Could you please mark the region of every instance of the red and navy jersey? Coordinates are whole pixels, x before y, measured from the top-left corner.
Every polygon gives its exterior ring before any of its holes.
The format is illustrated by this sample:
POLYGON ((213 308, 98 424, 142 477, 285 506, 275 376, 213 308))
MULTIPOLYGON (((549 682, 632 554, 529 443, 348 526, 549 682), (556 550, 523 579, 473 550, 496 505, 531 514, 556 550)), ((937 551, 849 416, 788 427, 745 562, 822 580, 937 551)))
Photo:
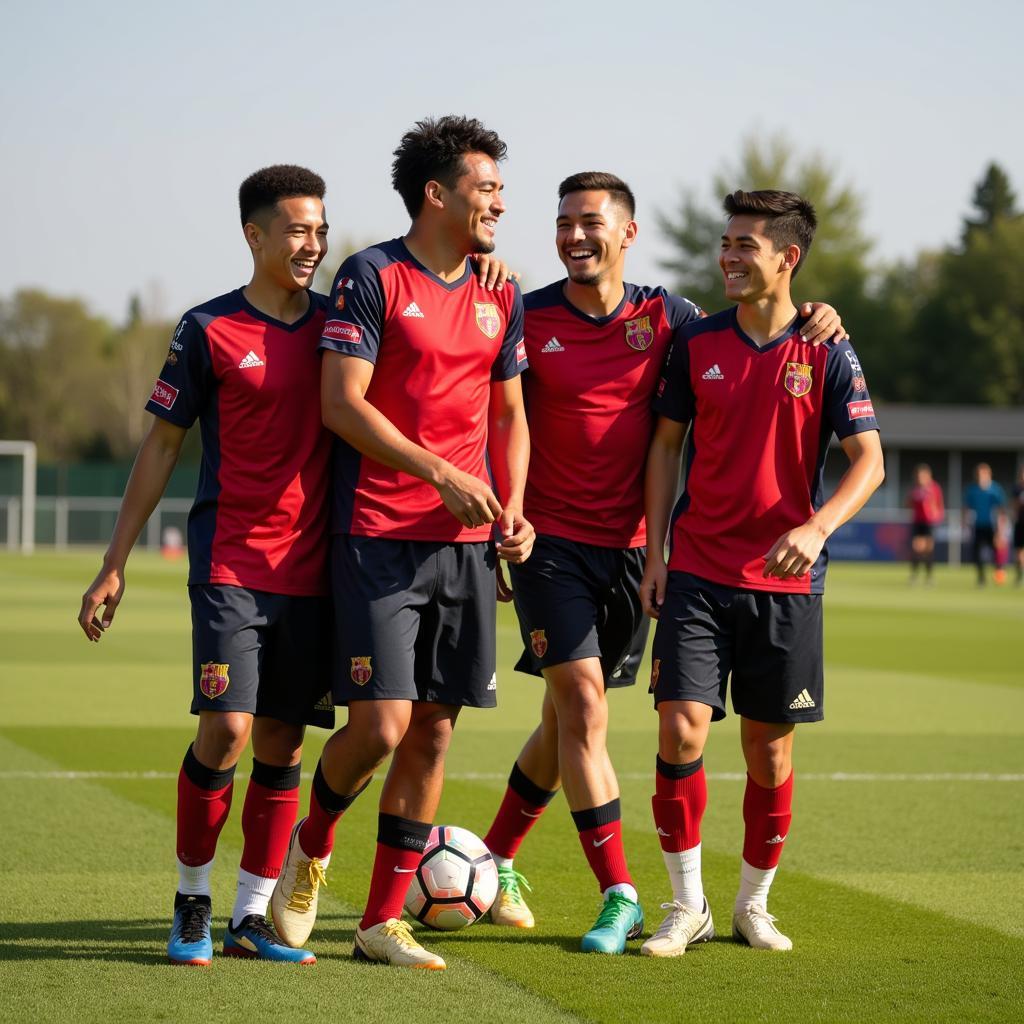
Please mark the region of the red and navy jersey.
POLYGON ((202 441, 202 460, 197 495, 188 519, 189 583, 227 584, 287 595, 327 594, 326 556, 330 435, 322 426, 319 399, 320 358, 317 349, 327 310, 327 298, 311 293, 308 313, 291 325, 275 320, 249 304, 240 288, 188 311, 175 331, 166 361, 146 407, 153 414, 186 429, 199 419, 202 441))
POLYGON ((944 515, 944 501, 941 487, 934 480, 924 485, 915 485, 909 492, 908 501, 912 514, 912 520, 913 524, 935 525, 943 521, 944 515))
MULTIPOLYGON (((365 397, 408 439, 479 479, 490 481, 486 448, 491 384, 516 377, 527 365, 523 342, 523 301, 517 286, 491 292, 482 287, 468 258, 462 277, 448 284, 414 258, 401 238, 375 245, 346 259, 335 278, 331 308, 319 347, 370 361, 375 368, 365 397)), ((377 462, 339 438, 334 442, 334 532, 399 539, 457 542, 489 540, 492 527, 466 528, 445 508, 436 489, 425 481, 377 462)))
POLYGON ((565 299, 563 280, 525 296, 525 344, 530 368, 523 381, 531 436, 531 457, 525 497, 525 515, 539 533, 599 546, 625 548, 646 544, 642 482, 646 455, 654 423, 651 402, 674 330, 704 314, 688 300, 669 295, 664 289, 626 284, 624 297, 613 313, 596 319, 578 310, 565 299))
POLYGON ((857 355, 847 340, 815 347, 800 340, 800 319, 784 335, 760 347, 740 329, 734 308, 682 328, 672 346, 654 406, 659 415, 692 425, 687 439, 683 490, 672 516, 669 568, 737 588, 778 592, 823 593, 827 560, 827 547, 807 575, 789 580, 763 577, 764 557, 781 535, 805 522, 823 503, 823 473, 828 444, 834 432, 840 439, 879 427, 857 355))

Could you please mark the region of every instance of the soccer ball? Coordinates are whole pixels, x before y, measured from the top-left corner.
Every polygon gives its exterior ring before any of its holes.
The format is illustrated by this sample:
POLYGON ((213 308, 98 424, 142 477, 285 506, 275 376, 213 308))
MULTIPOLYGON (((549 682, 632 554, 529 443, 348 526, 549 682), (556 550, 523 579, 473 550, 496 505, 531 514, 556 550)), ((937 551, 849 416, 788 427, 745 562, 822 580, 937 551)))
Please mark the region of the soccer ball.
POLYGON ((468 830, 452 826, 435 826, 431 831, 421 862, 415 874, 405 902, 406 910, 417 920, 433 929, 451 931, 468 926, 485 914, 495 900, 498 889, 497 870, 493 858, 481 840, 468 830))

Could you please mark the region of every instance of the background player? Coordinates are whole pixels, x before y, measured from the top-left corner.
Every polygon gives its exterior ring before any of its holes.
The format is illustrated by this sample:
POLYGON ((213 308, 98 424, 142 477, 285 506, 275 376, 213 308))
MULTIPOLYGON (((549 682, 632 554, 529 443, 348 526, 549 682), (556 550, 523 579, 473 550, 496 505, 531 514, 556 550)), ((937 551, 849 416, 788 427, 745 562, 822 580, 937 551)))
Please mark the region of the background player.
POLYGON ((933 478, 930 466, 922 463, 915 468, 915 483, 908 495, 907 503, 911 510, 911 532, 910 581, 915 583, 919 567, 924 566, 926 582, 932 582, 934 559, 934 528, 943 522, 945 513, 942 489, 933 478))
POLYGON ((241 222, 255 265, 249 285, 186 312, 174 335, 163 370, 146 407, 155 417, 135 463, 102 568, 83 597, 79 621, 88 638, 97 642, 111 625, 124 592, 124 569, 131 549, 165 489, 188 428, 199 418, 204 445, 197 497, 189 517, 189 588, 193 625, 193 713, 199 716, 197 735, 185 756, 178 780, 177 829, 178 888, 168 954, 175 963, 209 965, 212 956, 210 875, 217 841, 230 809, 235 765, 252 735, 254 759, 241 819, 244 842, 235 901, 224 942, 224 954, 313 964, 314 954, 280 944, 263 916, 296 818, 304 722, 333 725, 327 657, 330 625, 326 559, 329 438, 314 400, 321 366, 317 349, 325 318, 326 300, 308 290, 327 248, 323 179, 304 168, 279 164, 254 173, 239 190, 241 222))
POLYGON ((736 192, 724 200, 729 219, 719 254, 727 296, 738 306, 683 328, 674 342, 655 404, 659 416, 647 463, 645 508, 652 538, 640 592, 646 612, 659 620, 652 650, 651 686, 659 715, 659 750, 653 811, 659 836, 673 836, 679 852, 668 868, 674 896, 662 926, 641 948, 649 956, 677 956, 715 933, 700 873, 700 822, 708 799, 702 757, 711 721, 725 716, 724 693, 731 672, 733 710, 741 716, 741 743, 749 774, 743 804, 745 831, 740 887, 733 914, 733 935, 759 949, 792 949, 767 912, 767 896, 791 822, 793 724, 821 719, 823 712, 821 595, 827 561, 826 538, 862 506, 883 479, 882 454, 872 405, 857 357, 847 341, 814 348, 800 340, 801 318, 790 297, 791 280, 809 249, 816 223, 812 205, 792 192, 736 192), (835 431, 851 464, 831 498, 823 504, 822 477, 828 442, 835 431), (671 554, 667 569, 660 539, 667 536, 684 438, 690 424, 683 491, 671 520, 671 554))
POLYGON ((337 434, 332 582, 337 597, 335 697, 349 704, 349 723, 329 740, 316 771, 309 816, 296 830, 273 904, 275 921, 285 940, 301 946, 313 925, 319 885, 332 848, 335 824, 385 758, 395 752, 380 798, 377 849, 368 901, 354 939, 356 957, 416 968, 443 969, 445 961, 419 946, 401 915, 405 895, 424 846, 441 793, 445 753, 461 706, 495 705, 495 548, 490 538, 495 524, 501 539, 496 554, 515 563, 529 556, 534 531, 521 514, 529 446, 519 375, 526 363, 522 340, 522 299, 516 286, 488 294, 471 275, 467 255, 492 250, 496 223, 505 210, 498 164, 505 156, 505 143, 474 119, 448 117, 420 121, 396 149, 392 179, 413 220, 407 236, 366 249, 344 262, 335 281, 334 312, 323 328, 323 421, 337 434))
POLYGON ((975 468, 975 481, 967 489, 964 497, 965 517, 971 532, 971 550, 976 569, 978 586, 983 586, 986 582, 985 565, 989 559, 995 560, 995 533, 999 518, 1006 506, 1006 496, 1001 486, 993 480, 991 468, 988 463, 978 463, 975 468))
POLYGON ((1018 478, 1013 488, 1013 513, 1014 517, 1013 538, 1013 546, 1015 554, 1015 582, 1018 587, 1024 585, 1024 465, 1019 470, 1018 478))
MULTIPOLYGON (((618 784, 606 748, 608 710, 604 688, 632 684, 644 649, 648 626, 637 596, 646 539, 642 502, 643 458, 654 426, 650 404, 673 330, 701 315, 695 305, 658 289, 623 283, 625 254, 637 236, 633 195, 627 184, 612 174, 584 171, 560 184, 555 246, 569 276, 526 296, 525 343, 531 366, 524 379, 533 443, 526 492, 527 517, 539 532, 531 560, 510 570, 525 650, 516 668, 546 679, 541 721, 514 763, 506 793, 485 841, 498 861, 501 892, 490 916, 497 923, 530 928, 534 922, 512 862, 520 844, 562 782, 583 849, 605 899, 599 918, 581 942, 584 950, 622 953, 628 934, 638 934, 643 918, 623 848, 618 784)), ((833 309, 821 306, 807 332, 822 341, 840 327, 833 309)))

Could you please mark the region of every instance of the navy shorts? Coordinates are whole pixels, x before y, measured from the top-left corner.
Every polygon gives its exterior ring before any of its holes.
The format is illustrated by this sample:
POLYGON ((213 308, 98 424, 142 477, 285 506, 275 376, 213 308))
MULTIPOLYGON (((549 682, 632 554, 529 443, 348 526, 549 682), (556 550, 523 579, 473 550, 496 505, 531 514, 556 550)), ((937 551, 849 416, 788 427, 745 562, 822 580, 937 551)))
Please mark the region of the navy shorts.
POLYGON ((591 657, 599 657, 607 688, 633 685, 646 647, 648 620, 642 610, 638 593, 646 555, 646 548, 617 549, 596 546, 547 535, 538 535, 528 561, 509 567, 524 649, 515 669, 540 676, 543 668, 591 657))
POLYGON ((332 538, 331 575, 335 604, 334 699, 339 705, 355 700, 402 699, 460 706, 489 707, 496 706, 496 603, 495 552, 492 542, 454 543, 392 539, 341 534, 332 538))
POLYGON ((656 705, 667 700, 697 701, 713 707, 712 720, 724 719, 726 690, 730 674, 733 712, 751 720, 773 723, 811 722, 823 719, 823 625, 821 595, 751 591, 713 583, 686 573, 670 572, 652 649, 651 691, 656 705))
POLYGON ((206 710, 244 712, 296 724, 309 724, 329 729, 334 727, 334 713, 330 690, 330 656, 331 620, 330 601, 327 597, 281 595, 229 585, 196 584, 189 587, 193 628, 193 715, 206 710))
POLYGON ((933 524, 921 522, 916 522, 912 524, 911 533, 914 538, 920 537, 933 538, 934 534, 933 524))

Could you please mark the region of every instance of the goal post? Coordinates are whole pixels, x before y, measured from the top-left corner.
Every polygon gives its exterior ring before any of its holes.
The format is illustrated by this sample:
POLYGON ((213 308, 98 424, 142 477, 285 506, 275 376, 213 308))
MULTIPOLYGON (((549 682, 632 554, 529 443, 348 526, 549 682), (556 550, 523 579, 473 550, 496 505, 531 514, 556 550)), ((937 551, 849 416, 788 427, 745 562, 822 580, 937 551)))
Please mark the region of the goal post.
MULTIPOLYGON (((20 516, 19 545, 23 554, 32 554, 35 546, 36 490, 37 447, 35 443, 30 441, 0 440, 0 456, 22 457, 22 481, 20 501, 20 516)), ((9 519, 8 530, 14 524, 9 519)))

